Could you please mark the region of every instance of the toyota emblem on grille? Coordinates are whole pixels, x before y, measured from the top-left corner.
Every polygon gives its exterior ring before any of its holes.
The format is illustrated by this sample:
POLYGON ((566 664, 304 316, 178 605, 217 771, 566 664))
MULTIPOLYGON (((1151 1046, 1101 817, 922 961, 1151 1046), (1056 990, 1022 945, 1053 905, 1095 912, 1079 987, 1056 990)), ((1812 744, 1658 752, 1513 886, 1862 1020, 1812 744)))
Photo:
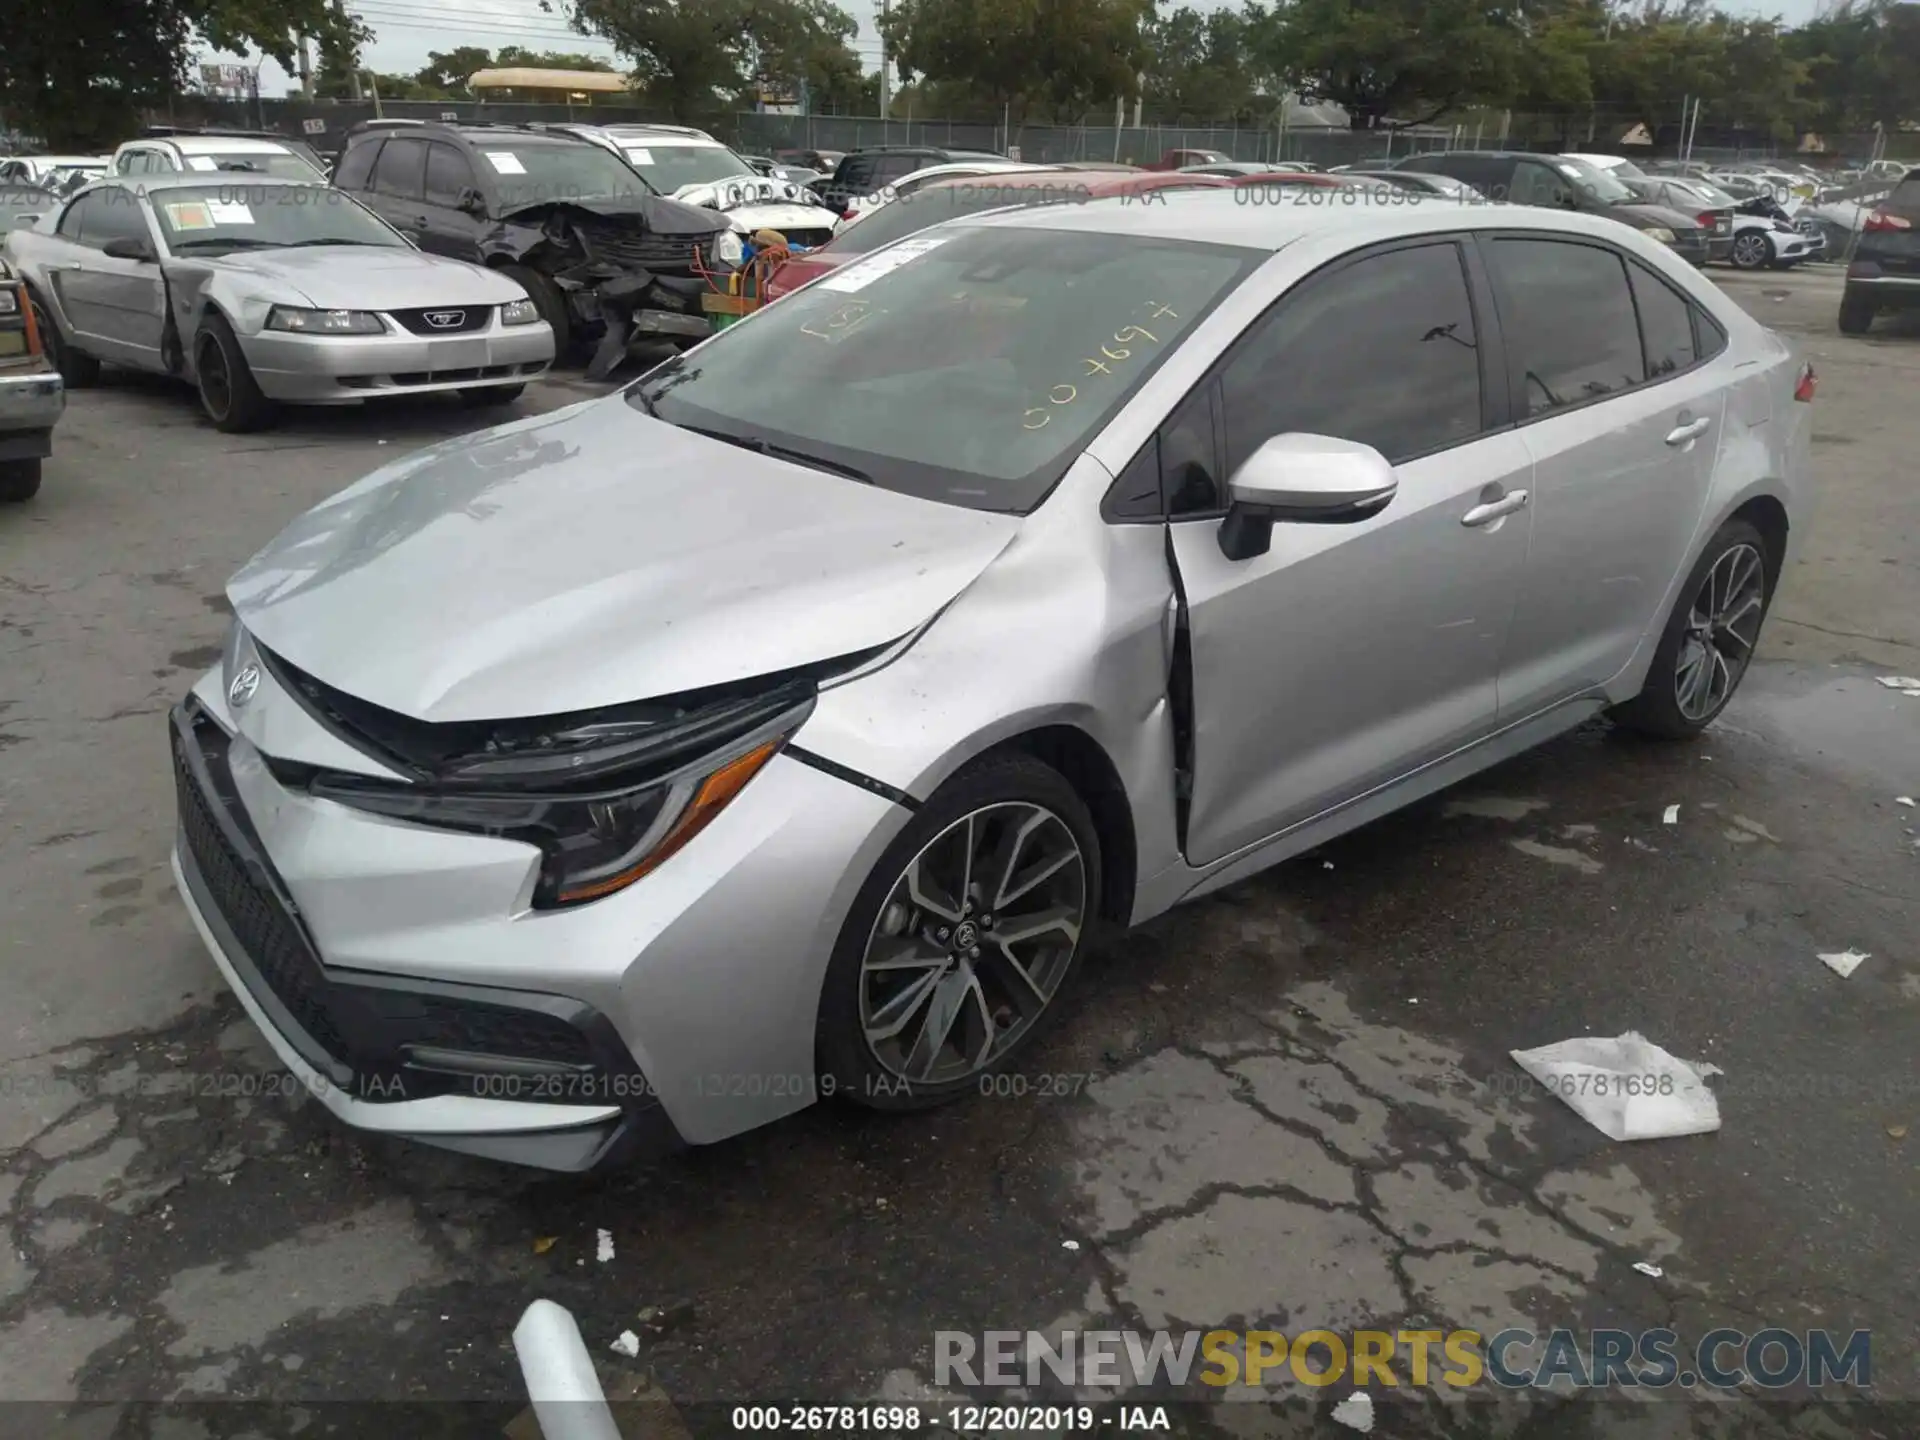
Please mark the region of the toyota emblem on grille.
POLYGON ((440 311, 424 312, 424 317, 429 325, 437 329, 447 329, 456 327, 462 324, 465 318, 465 310, 444 310, 440 311))
POLYGON ((237 708, 245 705, 253 698, 260 684, 261 674, 259 667, 253 664, 248 664, 236 674, 229 687, 227 696, 230 706, 237 708))

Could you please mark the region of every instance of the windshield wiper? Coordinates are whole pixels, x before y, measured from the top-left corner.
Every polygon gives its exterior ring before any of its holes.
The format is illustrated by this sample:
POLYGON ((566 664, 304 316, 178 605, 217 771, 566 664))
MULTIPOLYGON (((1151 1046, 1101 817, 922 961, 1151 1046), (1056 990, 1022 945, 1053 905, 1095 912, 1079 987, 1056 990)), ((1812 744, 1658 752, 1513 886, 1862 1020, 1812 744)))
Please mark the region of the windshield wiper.
POLYGON ((398 248, 390 242, 343 238, 320 238, 287 242, 284 248, 292 248, 325 245, 361 246, 376 248, 398 248))
POLYGON ((871 475, 855 467, 790 447, 777 444, 760 437, 735 434, 701 426, 684 425, 680 428, 757 453, 787 460, 868 484, 875 483, 871 475))

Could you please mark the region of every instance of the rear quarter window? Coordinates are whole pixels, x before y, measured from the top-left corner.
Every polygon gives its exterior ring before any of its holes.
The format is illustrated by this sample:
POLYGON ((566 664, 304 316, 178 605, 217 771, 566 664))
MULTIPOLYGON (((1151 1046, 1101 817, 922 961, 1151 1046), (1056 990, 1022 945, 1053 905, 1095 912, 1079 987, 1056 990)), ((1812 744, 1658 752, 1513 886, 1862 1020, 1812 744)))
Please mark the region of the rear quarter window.
POLYGON ((1920 219, 1920 177, 1909 175, 1894 188, 1880 208, 1884 211, 1909 219, 1920 219))
POLYGON ((367 187, 382 141, 377 138, 350 145, 336 168, 332 182, 339 188, 350 190, 363 190, 367 187))

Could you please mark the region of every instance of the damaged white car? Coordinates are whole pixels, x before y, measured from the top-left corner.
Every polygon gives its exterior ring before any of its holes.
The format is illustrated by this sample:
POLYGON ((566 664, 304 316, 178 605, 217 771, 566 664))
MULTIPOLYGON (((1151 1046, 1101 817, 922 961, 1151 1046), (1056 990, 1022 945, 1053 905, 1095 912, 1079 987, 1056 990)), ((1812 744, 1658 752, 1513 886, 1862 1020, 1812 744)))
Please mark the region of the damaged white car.
POLYGON ((764 230, 777 231, 795 248, 812 248, 830 239, 839 214, 821 203, 813 191, 792 182, 760 174, 741 156, 708 133, 688 127, 618 123, 610 126, 553 125, 618 153, 663 196, 724 214, 733 233, 745 238, 764 230))

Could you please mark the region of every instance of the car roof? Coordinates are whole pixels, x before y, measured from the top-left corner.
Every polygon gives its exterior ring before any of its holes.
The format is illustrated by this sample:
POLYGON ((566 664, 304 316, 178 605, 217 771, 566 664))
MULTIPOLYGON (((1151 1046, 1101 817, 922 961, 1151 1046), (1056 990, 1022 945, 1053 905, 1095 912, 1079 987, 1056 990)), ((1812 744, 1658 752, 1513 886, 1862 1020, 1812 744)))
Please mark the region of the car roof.
POLYGON ((1436 196, 1416 204, 1388 206, 1249 206, 1233 186, 1167 195, 1165 203, 1096 199, 1089 203, 1015 207, 947 222, 953 225, 992 224, 1054 230, 1136 234, 1146 238, 1198 241, 1274 252, 1297 240, 1336 231, 1352 236, 1354 246, 1427 233, 1482 229, 1534 229, 1617 239, 1622 227, 1615 221, 1582 213, 1528 206, 1493 206, 1436 196))
POLYGON ((152 137, 128 143, 135 145, 173 145, 183 154, 210 153, 236 154, 255 153, 294 153, 287 143, 253 137, 217 135, 177 135, 152 137))
POLYGON ((108 185, 129 187, 149 193, 180 188, 199 188, 211 185, 228 189, 261 186, 331 188, 323 178, 287 177, 253 173, 190 171, 176 171, 150 175, 128 176, 109 176, 73 193, 79 194, 108 185))

